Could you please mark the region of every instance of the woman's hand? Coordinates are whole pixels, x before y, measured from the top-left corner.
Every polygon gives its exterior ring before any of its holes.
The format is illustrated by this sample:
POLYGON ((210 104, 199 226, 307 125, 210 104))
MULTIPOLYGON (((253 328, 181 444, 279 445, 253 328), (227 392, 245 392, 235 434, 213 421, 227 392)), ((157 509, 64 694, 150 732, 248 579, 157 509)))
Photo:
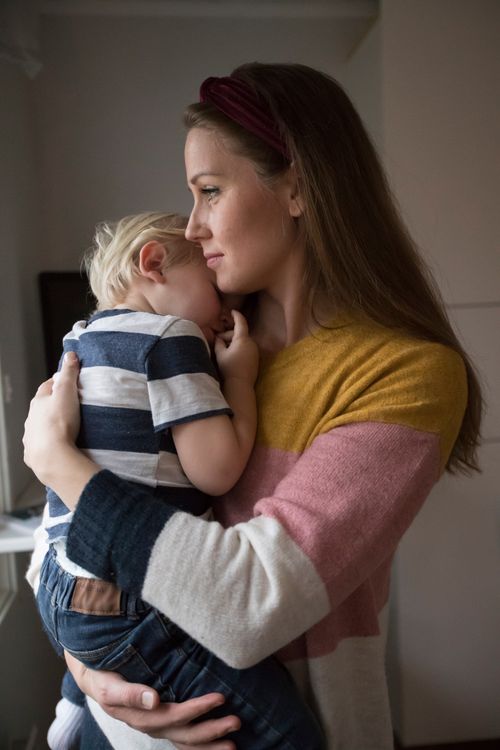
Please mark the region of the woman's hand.
POLYGON ((223 703, 224 699, 221 694, 213 693, 180 703, 160 703, 158 694, 153 689, 143 685, 128 682, 118 674, 104 671, 96 671, 87 668, 66 652, 65 656, 68 666, 81 690, 98 702, 102 709, 111 716, 152 737, 166 739, 175 744, 178 750, 235 750, 235 744, 229 740, 219 739, 229 732, 234 731, 240 727, 240 720, 235 715, 192 724, 194 720, 223 703))
POLYGON ((31 402, 28 416, 25 423, 24 443, 24 461, 33 471, 41 482, 51 487, 63 500, 68 507, 75 507, 82 490, 90 478, 98 471, 98 467, 75 448, 75 441, 80 427, 80 408, 77 385, 79 370, 79 363, 75 354, 70 353, 65 355, 61 371, 54 377, 42 383, 31 402))

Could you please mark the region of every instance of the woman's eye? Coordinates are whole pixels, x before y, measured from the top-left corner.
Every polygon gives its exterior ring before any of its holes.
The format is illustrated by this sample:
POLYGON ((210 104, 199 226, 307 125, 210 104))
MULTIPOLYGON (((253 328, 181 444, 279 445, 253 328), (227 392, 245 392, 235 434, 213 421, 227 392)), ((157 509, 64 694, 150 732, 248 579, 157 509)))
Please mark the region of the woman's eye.
POLYGON ((215 187, 208 187, 208 186, 201 189, 201 193, 206 196, 209 203, 211 203, 215 197, 220 193, 219 189, 215 187))

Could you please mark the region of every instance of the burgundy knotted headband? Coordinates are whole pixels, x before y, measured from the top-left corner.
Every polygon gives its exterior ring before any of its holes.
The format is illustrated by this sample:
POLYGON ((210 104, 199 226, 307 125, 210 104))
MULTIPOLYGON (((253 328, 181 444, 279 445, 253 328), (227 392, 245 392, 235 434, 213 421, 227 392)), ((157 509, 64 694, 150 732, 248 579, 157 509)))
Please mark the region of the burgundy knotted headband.
POLYGON ((287 161, 291 161, 287 146, 280 134, 277 124, 266 107, 247 83, 240 79, 231 76, 229 77, 209 77, 202 84, 200 88, 200 102, 209 102, 228 117, 259 138, 283 155, 287 161))

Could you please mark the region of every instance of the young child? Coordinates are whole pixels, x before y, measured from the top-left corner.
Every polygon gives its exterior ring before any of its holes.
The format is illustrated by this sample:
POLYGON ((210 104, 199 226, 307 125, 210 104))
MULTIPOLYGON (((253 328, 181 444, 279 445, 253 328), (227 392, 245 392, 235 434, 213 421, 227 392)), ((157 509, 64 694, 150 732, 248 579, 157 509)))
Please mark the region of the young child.
MULTIPOLYGON (((86 263, 91 286, 98 303, 97 312, 87 321, 78 321, 64 339, 64 352, 75 351, 80 359, 81 426, 78 443, 95 462, 132 482, 154 486, 159 499, 195 515, 208 514, 214 496, 227 492, 240 477, 251 452, 256 430, 255 380, 258 368, 258 348, 249 336, 244 316, 233 309, 234 330, 226 331, 229 317, 217 292, 214 273, 205 265, 201 248, 184 240, 185 218, 174 215, 148 213, 124 218, 115 225, 101 225, 96 232, 95 246, 86 263), (209 353, 212 344, 217 362, 218 376, 209 353)), ((285 669, 272 657, 244 671, 230 668, 141 599, 77 567, 64 553, 73 514, 49 488, 47 494, 46 529, 50 546, 42 565, 37 601, 44 625, 60 652, 63 647, 91 668, 116 670, 130 680, 144 682, 158 690, 162 701, 181 700, 211 692, 225 693, 224 711, 241 716, 243 726, 234 736, 240 750, 275 748, 319 750, 323 742, 314 717, 301 701, 285 669)), ((51 748, 68 748, 74 740, 82 712, 68 676, 48 739, 51 748)))

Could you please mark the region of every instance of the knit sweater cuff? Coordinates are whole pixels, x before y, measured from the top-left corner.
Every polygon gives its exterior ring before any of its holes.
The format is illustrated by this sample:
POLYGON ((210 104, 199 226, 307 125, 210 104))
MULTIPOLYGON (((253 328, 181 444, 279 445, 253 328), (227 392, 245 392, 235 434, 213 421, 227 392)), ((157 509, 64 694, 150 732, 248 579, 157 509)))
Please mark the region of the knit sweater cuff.
POLYGON ((109 471, 103 469, 91 479, 83 490, 71 524, 67 540, 67 554, 70 559, 103 580, 112 581, 128 593, 140 596, 152 548, 165 525, 177 509, 169 505, 163 500, 153 497, 151 488, 132 485, 109 471))

